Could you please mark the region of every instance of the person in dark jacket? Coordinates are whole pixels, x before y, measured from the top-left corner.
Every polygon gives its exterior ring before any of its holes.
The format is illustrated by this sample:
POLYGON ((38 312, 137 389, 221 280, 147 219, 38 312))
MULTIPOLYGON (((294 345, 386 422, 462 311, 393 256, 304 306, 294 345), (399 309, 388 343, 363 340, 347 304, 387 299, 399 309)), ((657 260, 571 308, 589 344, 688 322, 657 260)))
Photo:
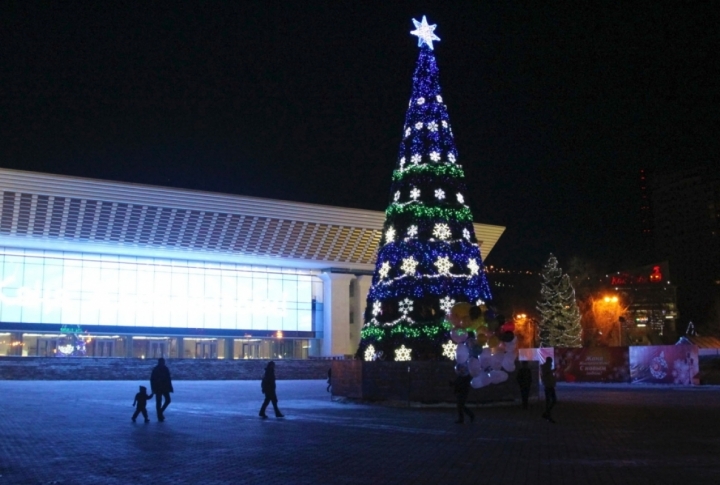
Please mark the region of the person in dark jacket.
POLYGON ((151 383, 151 389, 156 399, 156 410, 158 419, 160 422, 164 421, 164 412, 165 410, 171 402, 170 393, 174 392, 171 380, 170 372, 165 363, 165 358, 159 358, 158 363, 152 370, 150 381, 151 383), (163 404, 163 397, 165 398, 163 404))
POLYGON ((263 394, 265 394, 265 399, 260 410, 259 415, 262 419, 267 419, 268 417, 265 413, 267 407, 269 403, 272 403, 276 417, 281 418, 285 416, 280 411, 277 405, 278 400, 276 394, 276 386, 274 370, 275 368, 275 363, 271 360, 266 366, 264 375, 262 380, 261 387, 263 394))
POLYGON ((147 396, 147 388, 144 386, 139 386, 140 391, 136 394, 134 399, 133 406, 137 406, 135 411, 132 417, 132 421, 135 422, 137 417, 141 412, 146 423, 149 422, 148 414, 146 409, 146 405, 148 400, 154 396, 151 394, 147 396))
POLYGON ((464 415, 467 414, 471 423, 474 421, 474 414, 467 408, 466 403, 469 393, 472 376, 467 373, 460 374, 453 383, 452 381, 457 401, 457 408, 458 418, 455 423, 460 424, 464 422, 464 415))
POLYGON ((518 371, 516 378, 520 388, 523 409, 528 409, 528 405, 530 388, 532 383, 532 375, 528 365, 527 361, 522 361, 520 369, 518 371))
POLYGON ((551 412, 557 401, 555 392, 556 380, 552 364, 554 359, 548 357, 545 362, 541 366, 541 375, 544 388, 546 403, 545 411, 542 416, 545 419, 552 423, 556 423, 552 416, 551 412))

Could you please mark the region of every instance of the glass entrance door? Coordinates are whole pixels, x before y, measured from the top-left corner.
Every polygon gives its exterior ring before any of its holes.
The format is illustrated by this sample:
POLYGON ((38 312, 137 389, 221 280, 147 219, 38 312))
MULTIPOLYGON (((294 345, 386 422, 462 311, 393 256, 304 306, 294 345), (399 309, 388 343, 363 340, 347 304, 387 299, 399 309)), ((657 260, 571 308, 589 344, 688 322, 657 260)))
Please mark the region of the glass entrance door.
POLYGON ((217 359, 217 341, 200 341, 196 343, 195 350, 195 358, 200 359, 217 359))
POLYGON ((158 358, 165 357, 167 354, 167 341, 148 340, 148 347, 147 358, 157 359, 158 358))

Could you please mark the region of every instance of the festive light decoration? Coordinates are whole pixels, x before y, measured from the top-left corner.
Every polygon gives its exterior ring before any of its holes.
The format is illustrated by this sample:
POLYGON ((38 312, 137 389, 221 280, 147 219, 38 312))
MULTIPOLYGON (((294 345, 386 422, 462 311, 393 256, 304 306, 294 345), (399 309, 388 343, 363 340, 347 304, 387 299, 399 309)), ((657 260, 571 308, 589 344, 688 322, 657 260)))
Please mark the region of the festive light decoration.
POLYGON ((458 157, 447 110, 442 98, 437 67, 431 41, 438 40, 433 33, 435 26, 429 26, 423 17, 423 22, 416 25, 420 48, 397 158, 398 162, 392 175, 391 200, 387 208, 383 240, 378 252, 375 274, 369 291, 358 357, 362 357, 369 345, 373 345, 376 354, 391 355, 404 348, 417 359, 436 359, 442 357, 451 327, 445 320, 447 314, 457 302, 488 301, 491 297, 473 224, 473 215, 463 195, 468 193, 463 167, 456 162, 458 157), (391 241, 387 238, 390 227, 395 231, 391 241))
POLYGON ((407 298, 406 298, 399 303, 399 309, 405 316, 413 310, 413 301, 407 298))
POLYGON ((541 299, 538 303, 537 308, 540 314, 539 333, 541 347, 580 347, 582 328, 580 324, 581 316, 575 297, 575 292, 568 275, 563 273, 554 255, 550 254, 548 261, 544 266, 541 275, 541 299))
POLYGON ((440 274, 448 274, 453 266, 453 263, 450 262, 449 257, 439 257, 434 264, 437 268, 440 274))
POLYGON ((411 353, 412 349, 408 348, 406 348, 404 344, 401 347, 395 350, 395 361, 410 361, 411 359, 411 353))
POLYGON ((440 307, 444 312, 449 313, 452 308, 455 305, 456 301, 448 296, 447 296, 440 300, 440 307))
POLYGON ((390 263, 386 261, 387 262, 383 262, 381 267, 379 271, 378 272, 381 278, 385 278, 387 277, 390 270, 390 263))
POLYGON ((375 349, 373 345, 369 345, 365 350, 364 355, 364 360, 367 361, 374 361, 376 357, 376 353, 375 349))
POLYGON ((394 228, 391 227, 387 229, 385 236, 386 244, 390 243, 394 241, 396 232, 394 228))
POLYGON ((458 346, 459 345, 455 344, 452 340, 449 340, 449 341, 442 345, 443 350, 442 355, 452 360, 456 359, 455 358, 456 350, 458 346))
POLYGON ((433 235, 442 240, 449 239, 452 234, 450 229, 448 225, 444 223, 440 223, 435 225, 433 232, 433 235))
POLYGON ((403 259, 402 267, 401 268, 406 274, 410 275, 414 274, 418 263, 413 257, 403 259))
POLYGON ((427 23, 426 16, 423 16, 421 23, 414 19, 412 20, 416 29, 410 33, 418 37, 418 47, 420 47, 424 44, 428 46, 430 50, 433 50, 433 41, 439 41, 440 39, 434 32, 437 24, 429 25, 427 23))

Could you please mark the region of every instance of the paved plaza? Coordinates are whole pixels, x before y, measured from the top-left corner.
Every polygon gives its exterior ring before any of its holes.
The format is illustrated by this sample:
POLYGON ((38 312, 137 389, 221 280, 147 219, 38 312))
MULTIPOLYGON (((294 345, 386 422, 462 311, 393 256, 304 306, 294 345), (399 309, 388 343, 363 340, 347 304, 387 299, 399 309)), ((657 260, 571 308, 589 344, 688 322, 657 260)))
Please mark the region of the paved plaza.
POLYGON ((0 485, 11 484, 325 484, 560 484, 712 484, 720 482, 720 387, 704 387, 558 386, 557 425, 541 420, 542 405, 535 400, 530 411, 507 405, 477 408, 475 423, 457 425, 453 408, 423 407, 398 407, 332 402, 323 381, 278 381, 278 395, 285 418, 262 420, 257 416, 262 397, 259 381, 176 381, 173 399, 163 423, 157 422, 151 400, 150 423, 131 423, 133 397, 141 381, 0 381, 2 416, 0 420, 0 485))

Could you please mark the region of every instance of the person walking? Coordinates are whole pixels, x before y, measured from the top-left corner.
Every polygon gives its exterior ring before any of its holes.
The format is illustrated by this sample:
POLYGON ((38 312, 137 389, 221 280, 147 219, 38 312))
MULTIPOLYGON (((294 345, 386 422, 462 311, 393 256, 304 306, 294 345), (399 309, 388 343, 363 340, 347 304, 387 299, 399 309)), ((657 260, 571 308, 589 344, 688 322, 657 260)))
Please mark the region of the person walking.
POLYGON ((459 374, 453 383, 454 391, 457 401, 457 408, 458 418, 455 422, 456 424, 460 424, 464 422, 464 415, 467 414, 471 423, 474 421, 474 414, 467 408, 466 404, 469 393, 472 376, 468 373, 465 372, 460 375, 459 374))
POLYGON ((259 415, 262 419, 267 419, 268 417, 265 413, 267 407, 269 403, 272 403, 276 418, 283 418, 284 416, 280 411, 277 405, 278 400, 276 393, 276 382, 274 370, 275 368, 275 363, 271 360, 266 366, 264 375, 261 384, 262 393, 265 394, 265 398, 260 410, 259 415))
POLYGON ((148 414, 146 409, 146 405, 148 400, 154 396, 151 394, 147 396, 147 388, 144 386, 139 386, 139 391, 135 396, 133 406, 137 406, 135 411, 132 416, 132 421, 135 422, 138 415, 142 413, 145 423, 149 422, 148 414))
POLYGON ((530 389, 532 382, 532 375, 528 365, 528 361, 522 361, 521 366, 517 374, 516 379, 520 388, 523 409, 528 409, 528 405, 530 389))
POLYGON ((158 364, 153 368, 150 379, 152 392, 155 396, 156 400, 156 410, 158 421, 164 421, 164 412, 171 402, 170 393, 174 392, 171 380, 170 372, 165 363, 165 358, 158 358, 158 364))
POLYGON ((541 372, 545 395, 546 407, 542 417, 552 423, 556 423, 552 416, 552 410, 557 401, 555 388, 556 384, 556 379, 552 365, 553 361, 552 357, 548 357, 541 367, 541 372))

